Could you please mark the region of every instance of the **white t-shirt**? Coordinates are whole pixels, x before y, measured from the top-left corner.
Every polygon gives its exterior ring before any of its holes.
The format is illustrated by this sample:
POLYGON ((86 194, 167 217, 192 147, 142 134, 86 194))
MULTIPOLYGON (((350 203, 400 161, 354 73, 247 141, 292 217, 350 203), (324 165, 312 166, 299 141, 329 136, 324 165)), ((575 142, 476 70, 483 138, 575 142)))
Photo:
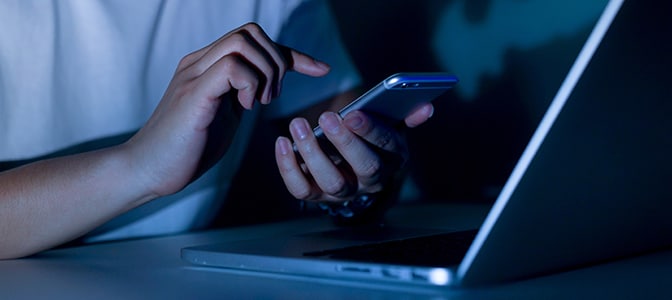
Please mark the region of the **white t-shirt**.
MULTIPOLYGON (((0 162, 34 158, 85 142, 134 131, 143 125, 161 98, 180 59, 187 54, 205 46, 236 27, 251 21, 259 23, 273 40, 310 54, 332 65, 332 73, 317 79, 290 72, 284 82, 283 94, 269 106, 263 108, 276 117, 286 116, 329 96, 355 86, 361 80, 338 38, 338 34, 326 1, 277 0, 237 1, 206 0, 190 1, 150 0, 116 0, 112 1, 74 0, 55 1, 5 0, 0 3, 0 162)), ((90 234, 88 240, 98 240, 175 233, 208 224, 227 193, 231 180, 238 167, 254 123, 259 114, 260 104, 245 114, 236 135, 234 145, 221 161, 201 178, 176 195, 155 200, 113 220, 90 234)))

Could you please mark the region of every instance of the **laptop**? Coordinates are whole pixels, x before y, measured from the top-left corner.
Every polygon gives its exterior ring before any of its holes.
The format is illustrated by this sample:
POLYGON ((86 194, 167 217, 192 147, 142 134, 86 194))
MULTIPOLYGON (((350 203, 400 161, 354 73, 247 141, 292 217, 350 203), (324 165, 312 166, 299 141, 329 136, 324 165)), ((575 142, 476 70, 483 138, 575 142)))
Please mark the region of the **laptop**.
POLYGON ((665 2, 610 0, 606 6, 496 200, 478 228, 453 232, 438 232, 436 228, 419 233, 414 230, 393 227, 336 229, 330 232, 310 232, 293 236, 275 237, 186 247, 181 250, 181 259, 196 265, 227 269, 384 284, 388 286, 459 287, 509 282, 587 266, 672 247, 672 68, 669 11, 660 7, 665 2), (429 248, 412 250, 411 254, 394 252, 389 245, 404 245, 418 241, 429 248), (434 239, 442 239, 447 247, 434 245, 434 239), (375 235, 373 245, 369 245, 368 234, 375 235))

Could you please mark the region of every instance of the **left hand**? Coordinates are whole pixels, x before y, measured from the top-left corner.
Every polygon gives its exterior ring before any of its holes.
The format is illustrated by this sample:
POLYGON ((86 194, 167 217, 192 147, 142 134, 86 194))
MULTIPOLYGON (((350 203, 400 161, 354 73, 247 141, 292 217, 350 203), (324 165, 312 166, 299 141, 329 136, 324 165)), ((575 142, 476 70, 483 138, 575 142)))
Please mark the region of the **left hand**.
MULTIPOLYGON (((342 202, 352 200, 359 194, 380 192, 393 176, 402 169, 409 156, 407 144, 399 130, 360 111, 351 112, 343 120, 334 112, 327 111, 321 114, 318 122, 328 139, 338 151, 341 157, 336 159, 328 155, 319 145, 307 120, 303 118, 294 118, 290 124, 290 133, 296 144, 301 160, 296 156, 290 139, 286 137, 279 137, 276 142, 275 153, 279 171, 289 192, 297 199, 311 201, 342 202)), ((404 122, 407 127, 416 127, 430 118, 434 109, 430 102, 418 108, 406 117, 404 122)))

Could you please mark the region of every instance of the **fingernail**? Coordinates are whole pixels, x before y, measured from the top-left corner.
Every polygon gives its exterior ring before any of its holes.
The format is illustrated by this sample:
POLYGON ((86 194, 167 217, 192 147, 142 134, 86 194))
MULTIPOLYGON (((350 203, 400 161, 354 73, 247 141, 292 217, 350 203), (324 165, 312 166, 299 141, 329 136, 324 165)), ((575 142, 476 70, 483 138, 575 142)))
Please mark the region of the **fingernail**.
POLYGON ((356 130, 360 128, 363 125, 364 121, 361 116, 357 115, 350 117, 345 119, 344 121, 347 126, 351 129, 356 130))
POLYGON ((321 69, 327 71, 331 70, 330 69, 330 66, 326 63, 318 60, 314 60, 315 64, 321 69))
POLYGON ((430 105, 428 109, 430 110, 429 115, 428 113, 428 118, 431 118, 433 116, 434 112, 434 106, 432 105, 430 105))
POLYGON ((308 127, 307 123, 308 122, 303 119, 296 119, 291 122, 291 126, 293 134, 294 139, 304 140, 307 138, 308 134, 308 127))
POLYGON ((335 113, 331 112, 324 112, 320 117, 320 123, 322 128, 332 134, 337 134, 339 131, 340 126, 338 118, 335 113))
POLYGON ((290 148, 289 144, 284 138, 280 137, 279 136, 276 140, 276 148, 282 156, 285 156, 289 154, 290 148))

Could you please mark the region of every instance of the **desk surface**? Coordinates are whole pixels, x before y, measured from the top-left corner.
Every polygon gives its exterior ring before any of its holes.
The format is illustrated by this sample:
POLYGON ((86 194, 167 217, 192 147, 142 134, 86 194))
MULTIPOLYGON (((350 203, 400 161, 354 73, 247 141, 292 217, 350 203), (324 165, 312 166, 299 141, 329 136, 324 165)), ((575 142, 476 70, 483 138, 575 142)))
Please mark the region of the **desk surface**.
MULTIPOLYGON (((189 246, 258 236, 288 234, 331 228, 331 222, 325 218, 307 218, 277 223, 222 229, 171 236, 99 244, 48 251, 33 257, 16 260, 0 261, 0 295, 5 299, 77 299, 81 298, 94 299, 207 299, 211 298, 260 299, 441 299, 547 299, 551 298, 564 299, 626 298, 635 299, 668 298, 672 295, 672 276, 670 270, 672 263, 672 251, 658 252, 599 265, 506 284, 465 289, 409 289, 397 286, 370 285, 359 283, 273 275, 197 267, 180 260, 180 249, 189 246)), ((389 213, 389 219, 399 223, 438 227, 463 226, 465 220, 479 221, 487 212, 487 207, 468 205, 433 205, 411 206, 400 205, 389 213)))

